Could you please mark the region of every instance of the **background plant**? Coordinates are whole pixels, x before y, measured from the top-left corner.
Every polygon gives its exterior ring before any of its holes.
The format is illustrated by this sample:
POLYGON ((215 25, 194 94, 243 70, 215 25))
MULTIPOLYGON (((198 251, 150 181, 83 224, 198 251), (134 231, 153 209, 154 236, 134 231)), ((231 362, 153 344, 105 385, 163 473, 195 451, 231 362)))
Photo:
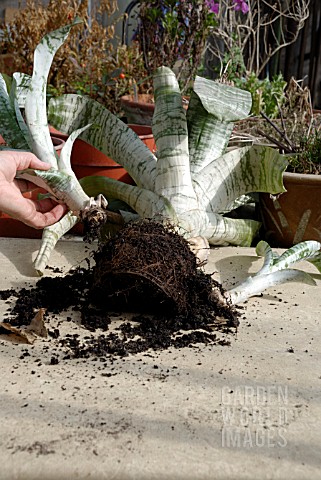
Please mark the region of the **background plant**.
POLYGON ((281 73, 272 77, 272 79, 267 78, 259 79, 254 72, 246 73, 244 68, 244 74, 243 76, 233 73, 232 68, 224 77, 235 86, 251 93, 252 99, 251 115, 258 117, 262 112, 270 118, 277 118, 279 115, 279 110, 285 99, 284 93, 287 83, 281 73))
POLYGON ((121 19, 117 15, 117 0, 101 0, 98 9, 88 12, 88 0, 50 0, 46 7, 39 0, 27 0, 26 7, 17 13, 13 21, 2 25, 3 35, 0 45, 1 51, 13 54, 12 70, 30 74, 32 70, 34 50, 47 31, 53 31, 71 21, 78 16, 82 18, 84 22, 76 26, 70 34, 70 41, 62 46, 55 57, 49 74, 48 85, 48 93, 50 97, 67 93, 78 93, 85 94, 104 104, 112 111, 116 113, 120 110, 119 97, 128 91, 134 78, 142 79, 141 88, 146 91, 144 80, 146 73, 141 52, 135 42, 129 47, 116 45, 113 41, 115 34, 115 23, 121 19), (108 26, 103 26, 101 20, 104 15, 116 17, 115 22, 108 26))
POLYGON ((293 157, 289 161, 290 165, 287 169, 295 173, 316 174, 321 175, 321 136, 320 125, 319 128, 314 128, 310 135, 302 137, 300 143, 298 147, 298 155, 293 157))
POLYGON ((319 112, 313 110, 312 106, 310 90, 307 86, 302 87, 301 83, 292 78, 288 83, 284 91, 284 95, 281 101, 276 102, 276 108, 275 115, 267 115, 261 110, 261 117, 258 117, 254 123, 250 120, 236 126, 234 134, 237 139, 252 142, 272 145, 278 148, 280 152, 288 154, 288 160, 289 164, 286 170, 294 173, 313 174, 321 174, 321 116, 319 112))
POLYGON ((282 105, 286 83, 279 69, 279 61, 282 50, 296 40, 301 29, 309 16, 309 0, 289 1, 278 0, 274 1, 242 0, 222 0, 215 2, 217 23, 213 28, 207 44, 205 59, 205 71, 208 76, 221 78, 240 88, 250 91, 252 95, 252 115, 259 116, 262 110, 269 118, 277 118, 279 114, 279 107, 282 105))
POLYGON ((214 57, 218 60, 221 66, 221 75, 224 71, 229 61, 233 59, 235 69, 237 57, 242 60, 238 62, 243 76, 243 66, 247 73, 255 73, 257 77, 277 74, 277 63, 281 50, 295 41, 309 16, 309 6, 310 0, 275 0, 271 1, 267 0, 219 0, 217 4, 217 25, 211 30, 211 40, 208 45, 208 60, 207 65, 210 69, 214 57))
POLYGON ((206 0, 189 0, 185 1, 167 0, 155 0, 151 1, 143 0, 141 3, 138 18, 138 26, 135 37, 139 43, 143 55, 145 67, 148 74, 152 75, 156 68, 164 65, 169 67, 174 68, 183 93, 187 90, 202 62, 206 43, 210 30, 217 22, 214 12, 211 8, 211 4, 206 0))

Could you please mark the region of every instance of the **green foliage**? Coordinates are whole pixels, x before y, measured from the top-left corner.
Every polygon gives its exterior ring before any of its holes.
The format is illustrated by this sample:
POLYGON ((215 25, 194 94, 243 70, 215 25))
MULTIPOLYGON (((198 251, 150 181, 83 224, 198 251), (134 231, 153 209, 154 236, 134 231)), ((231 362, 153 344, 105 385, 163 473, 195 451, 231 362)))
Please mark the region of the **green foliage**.
POLYGON ((259 79, 257 74, 253 71, 248 72, 245 65, 243 53, 241 49, 237 44, 235 35, 231 35, 234 41, 229 51, 224 54, 222 61, 222 67, 224 70, 224 78, 228 81, 233 83, 237 87, 250 92, 252 96, 252 105, 251 114, 259 117, 262 111, 270 118, 279 118, 279 107, 281 107, 284 100, 284 91, 287 84, 281 73, 270 78, 259 79))
POLYGON ((317 130, 309 135, 302 138, 300 142, 298 154, 290 158, 288 170, 292 172, 298 173, 313 174, 321 174, 321 132, 317 130))
POLYGON ((249 91, 252 96, 252 107, 251 114, 258 117, 262 111, 271 119, 279 117, 279 107, 281 107, 284 100, 284 91, 286 86, 286 82, 281 74, 274 76, 271 81, 267 78, 260 80, 254 73, 250 73, 247 77, 237 78, 234 79, 234 84, 239 88, 249 91))
POLYGON ((182 91, 186 93, 202 62, 205 46, 211 27, 218 24, 215 14, 210 11, 205 0, 187 0, 183 2, 174 0, 146 0, 141 2, 138 18, 139 22, 136 37, 143 55, 145 65, 148 75, 152 75, 157 68, 164 65, 175 69, 182 91))
MULTIPOLYGON (((321 116, 319 112, 314 112, 312 107, 310 89, 306 86, 302 88, 301 83, 292 78, 287 84, 280 105, 279 116, 273 119, 267 115, 256 121, 253 133, 258 141, 258 134, 262 137, 263 143, 274 144, 281 153, 287 153, 289 164, 287 170, 291 172, 305 174, 321 174, 321 116)), ((249 126, 249 131, 251 134, 251 127, 249 126)))
POLYGON ((246 76, 246 69, 244 61, 243 54, 240 47, 234 42, 231 49, 224 54, 222 61, 222 66, 224 70, 226 78, 230 80, 230 81, 234 81, 242 77, 246 76))

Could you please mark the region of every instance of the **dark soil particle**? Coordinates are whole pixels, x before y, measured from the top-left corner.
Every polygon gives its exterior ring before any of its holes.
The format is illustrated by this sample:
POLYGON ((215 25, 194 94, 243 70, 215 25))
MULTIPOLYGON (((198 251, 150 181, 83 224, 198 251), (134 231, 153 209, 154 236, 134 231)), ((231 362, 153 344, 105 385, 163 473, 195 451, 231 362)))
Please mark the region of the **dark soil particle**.
MULTIPOLYGON (((114 237, 98 248, 94 255, 95 266, 75 269, 64 276, 42 277, 33 288, 16 291, 12 289, 0 292, 0 299, 16 298, 15 304, 5 319, 15 326, 28 325, 39 307, 46 309, 45 318, 47 322, 57 314, 71 309, 80 313, 82 327, 92 333, 84 337, 74 333, 62 336, 58 328, 49 329, 49 336, 65 353, 63 358, 110 358, 116 356, 122 357, 151 350, 156 351, 174 348, 192 347, 197 344, 230 344, 220 333, 234 334, 239 323, 236 308, 218 303, 211 293, 214 287, 224 294, 223 287, 198 267, 196 258, 183 238, 172 230, 157 223, 144 221, 127 225, 114 237), (124 312, 135 312, 130 321, 122 321, 119 315, 124 312), (118 324, 111 329, 111 319, 118 324)), ((55 364, 59 360, 53 356, 50 363, 55 364)))

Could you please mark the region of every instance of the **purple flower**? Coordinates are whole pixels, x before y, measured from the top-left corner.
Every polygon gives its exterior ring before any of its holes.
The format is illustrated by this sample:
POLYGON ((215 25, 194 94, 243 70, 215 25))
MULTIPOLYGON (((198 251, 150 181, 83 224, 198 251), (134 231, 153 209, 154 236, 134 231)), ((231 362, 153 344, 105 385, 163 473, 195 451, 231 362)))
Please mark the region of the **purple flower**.
POLYGON ((234 5, 234 9, 237 11, 241 10, 243 14, 245 14, 249 12, 249 7, 247 3, 247 0, 233 0, 234 5))
POLYGON ((205 0, 206 5, 210 11, 216 14, 220 13, 219 12, 219 3, 217 3, 213 0, 205 0))

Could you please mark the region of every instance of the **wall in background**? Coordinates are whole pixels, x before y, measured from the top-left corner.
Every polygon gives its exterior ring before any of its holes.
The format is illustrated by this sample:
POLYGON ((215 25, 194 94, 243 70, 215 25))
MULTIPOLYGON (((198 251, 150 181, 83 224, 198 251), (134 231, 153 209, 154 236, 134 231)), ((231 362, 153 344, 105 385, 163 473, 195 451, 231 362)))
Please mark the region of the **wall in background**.
POLYGON ((309 18, 302 29, 296 42, 285 49, 280 57, 279 69, 283 72, 285 79, 289 80, 292 76, 298 80, 304 80, 304 85, 308 85, 310 89, 314 108, 321 109, 321 4, 320 0, 310 0, 310 13, 309 18))

